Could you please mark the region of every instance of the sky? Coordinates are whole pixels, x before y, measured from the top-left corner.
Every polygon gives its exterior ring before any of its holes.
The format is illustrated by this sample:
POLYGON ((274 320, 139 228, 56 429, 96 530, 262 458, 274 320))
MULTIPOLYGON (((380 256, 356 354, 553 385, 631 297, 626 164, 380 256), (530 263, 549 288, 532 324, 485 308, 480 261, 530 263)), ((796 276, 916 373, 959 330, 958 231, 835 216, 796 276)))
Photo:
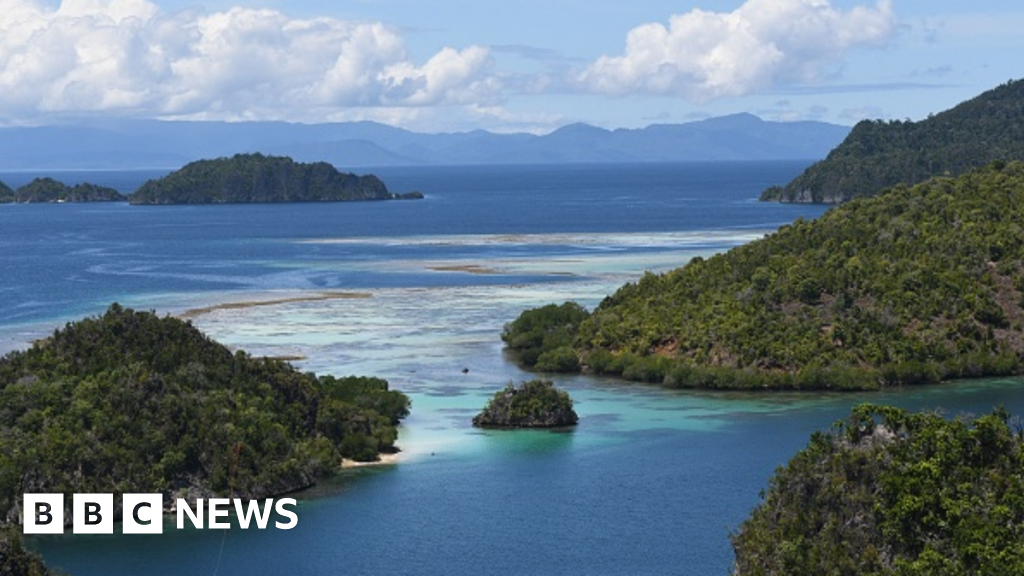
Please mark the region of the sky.
POLYGON ((0 0, 0 125, 45 125, 100 118, 153 118, 173 120, 281 121, 311 123, 371 120, 421 132, 495 131, 544 133, 580 121, 609 129, 686 122, 744 111, 774 121, 817 120, 850 126, 862 119, 922 119, 1022 75, 1019 55, 1024 47, 1024 5, 1003 0, 491 0, 0 0))

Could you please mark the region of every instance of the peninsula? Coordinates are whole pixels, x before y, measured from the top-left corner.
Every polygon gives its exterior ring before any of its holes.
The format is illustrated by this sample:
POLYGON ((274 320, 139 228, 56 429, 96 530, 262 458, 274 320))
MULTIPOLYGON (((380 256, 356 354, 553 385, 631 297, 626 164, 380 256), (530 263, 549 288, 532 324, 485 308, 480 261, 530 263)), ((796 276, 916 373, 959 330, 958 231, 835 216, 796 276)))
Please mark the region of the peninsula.
POLYGON ((770 235, 711 258, 695 258, 683 267, 663 274, 648 273, 604 300, 591 314, 572 303, 527 311, 505 328, 502 338, 527 366, 546 371, 589 371, 675 387, 770 389, 873 389, 885 386, 934 382, 946 379, 1021 373, 1024 348, 1024 222, 1024 162, 996 163, 956 178, 939 177, 913 187, 897 186, 879 197, 854 201, 834 208, 815 221, 798 220, 770 235))
POLYGON ((285 362, 229 351, 183 320, 111 305, 104 315, 71 323, 27 349, 0 358, 0 478, 0 525, 17 522, 22 493, 163 493, 167 502, 213 496, 264 498, 304 488, 339 469, 342 458, 372 462, 381 453, 394 452, 398 422, 409 413, 409 399, 379 378, 318 376, 297 370, 285 362))
POLYGON ((161 178, 146 182, 128 198, 131 204, 213 204, 238 203, 327 202, 369 200, 414 199, 423 198, 422 193, 392 194, 380 179, 372 175, 359 176, 340 172, 327 162, 299 163, 287 157, 271 156, 255 153, 236 155, 232 157, 193 162, 161 178))

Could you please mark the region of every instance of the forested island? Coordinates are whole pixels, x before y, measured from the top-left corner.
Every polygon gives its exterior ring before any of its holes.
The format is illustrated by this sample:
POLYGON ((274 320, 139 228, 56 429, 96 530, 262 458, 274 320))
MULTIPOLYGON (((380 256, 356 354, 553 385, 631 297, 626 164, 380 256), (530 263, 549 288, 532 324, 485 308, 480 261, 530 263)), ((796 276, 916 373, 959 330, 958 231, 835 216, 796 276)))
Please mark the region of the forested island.
POLYGON ((114 305, 101 316, 71 323, 26 350, 11 353, 0 359, 0 504, 0 525, 17 522, 21 497, 25 493, 137 493, 163 493, 167 503, 179 497, 190 499, 215 496, 263 498, 301 489, 338 470, 342 457, 371 462, 381 453, 395 452, 398 422, 410 412, 409 399, 379 378, 319 376, 301 372, 284 362, 231 351, 182 320, 114 305))
POLYGON ((950 109, 918 122, 866 120, 857 124, 842 143, 823 160, 814 164, 784 187, 774 186, 763 193, 760 199, 775 201, 840 203, 856 197, 877 195, 887 188, 899 184, 915 184, 940 175, 956 176, 994 161, 1024 160, 1024 79, 1009 82, 950 109))
POLYGON ((86 183, 70 186, 48 177, 34 179, 29 183, 15 190, 0 181, 0 203, 53 203, 76 202, 122 202, 128 200, 125 196, 112 188, 86 183))
POLYGON ((826 433, 814 433, 808 446, 775 473, 759 505, 731 538, 736 555, 735 575, 843 574, 1024 574, 1024 436, 1002 409, 973 419, 949 420, 936 413, 910 413, 896 408, 862 405, 855 408, 851 417, 826 433))
POLYGON ((511 383, 496 393, 488 402, 483 411, 472 419, 473 426, 484 428, 551 428, 575 425, 578 421, 578 416, 573 409, 572 401, 567 392, 557 389, 551 381, 539 379, 523 382, 518 388, 511 383))
POLYGON ((859 199, 837 207, 814 221, 797 221, 764 238, 707 259, 696 257, 685 266, 663 274, 646 273, 638 282, 625 285, 590 313, 573 303, 530 310, 507 325, 501 337, 525 365, 544 371, 589 371, 675 387, 766 389, 873 389, 885 386, 933 382, 952 378, 1021 373, 1024 350, 1024 225, 1024 162, 996 163, 956 178, 940 177, 912 187, 898 186, 875 198, 859 199))
POLYGON ((267 156, 258 154, 238 154, 232 157, 193 162, 161 178, 148 181, 129 197, 130 204, 209 204, 234 203, 326 202, 368 200, 412 199, 423 198, 421 193, 392 194, 380 179, 372 175, 359 176, 340 172, 327 162, 299 163, 287 157, 267 156))

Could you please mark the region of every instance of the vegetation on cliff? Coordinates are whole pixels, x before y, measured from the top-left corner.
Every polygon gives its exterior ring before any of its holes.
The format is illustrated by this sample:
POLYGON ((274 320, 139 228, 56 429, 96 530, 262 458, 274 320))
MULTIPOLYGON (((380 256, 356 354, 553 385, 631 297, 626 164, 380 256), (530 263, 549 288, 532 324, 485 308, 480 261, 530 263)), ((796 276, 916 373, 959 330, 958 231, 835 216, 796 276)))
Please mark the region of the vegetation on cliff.
POLYGON ((20 527, 9 526, 0 528, 0 576, 49 576, 57 574, 46 567, 41 557, 37 554, 28 550, 23 546, 20 527))
POLYGON ((773 187, 763 193, 762 199, 801 202, 843 202, 855 197, 876 195, 896 184, 916 184, 933 176, 948 175, 956 176, 994 161, 1024 160, 1024 80, 1009 82, 948 110, 918 122, 868 120, 858 123, 843 142, 823 160, 816 163, 784 187, 773 187))
POLYGON ((126 197, 112 188, 86 183, 70 186, 48 177, 34 179, 29 183, 14 190, 0 182, 0 203, 45 203, 68 202, 110 202, 125 201, 126 197))
POLYGON ((572 408, 572 401, 567 392, 556 389, 551 381, 537 379, 522 383, 518 388, 511 384, 496 394, 490 399, 482 412, 472 419, 473 426, 487 428, 545 428, 569 426, 577 424, 578 416, 572 408))
POLYGON ((808 446, 776 472, 762 501, 731 538, 736 555, 736 574, 1024 574, 1024 437, 1018 427, 1010 427, 1007 414, 1002 409, 975 419, 947 420, 934 413, 913 414, 896 408, 863 405, 856 407, 848 421, 838 423, 830 433, 814 433, 808 446))
POLYGON ((202 334, 188 322, 123 308, 115 304, 102 316, 72 323, 25 351, 14 352, 0 359, 0 486, 0 523, 16 521, 20 495, 30 493, 136 492, 165 494, 165 501, 187 493, 200 497, 213 494, 260 498, 306 487, 337 469, 342 457, 368 461, 394 449, 397 422, 409 413, 409 399, 377 378, 319 376, 298 371, 286 363, 231 351, 202 334))
POLYGON ((571 350, 584 369, 675 387, 747 388, 860 389, 937 381, 941 379, 1019 373, 1024 349, 1024 223, 1024 163, 996 163, 958 178, 937 178, 910 188, 901 185, 876 198, 862 199, 834 208, 816 221, 800 220, 767 237, 707 259, 698 258, 666 274, 649 274, 609 296, 590 315, 565 314, 578 307, 548 307, 528 312, 507 326, 504 337, 510 348, 521 351, 524 363, 538 368, 545 357, 571 350))
POLYGON ((129 197, 131 204, 199 204, 224 203, 313 202, 395 199, 399 197, 389 192, 383 182, 374 175, 359 176, 349 173, 342 173, 326 162, 298 163, 287 157, 267 156, 260 154, 239 154, 229 158, 195 161, 159 179, 148 181, 129 197))

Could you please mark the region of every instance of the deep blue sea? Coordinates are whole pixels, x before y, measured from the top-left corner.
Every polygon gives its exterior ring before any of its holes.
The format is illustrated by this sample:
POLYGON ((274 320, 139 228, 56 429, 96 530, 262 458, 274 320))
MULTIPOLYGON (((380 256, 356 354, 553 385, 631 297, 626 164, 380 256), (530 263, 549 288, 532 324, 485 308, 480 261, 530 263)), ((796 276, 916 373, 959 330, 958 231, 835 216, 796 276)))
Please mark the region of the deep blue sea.
MULTIPOLYGON (((505 359, 499 337, 502 326, 525 308, 572 299, 590 306, 647 271, 663 271, 760 237, 797 218, 816 218, 823 207, 757 203, 760 190, 798 175, 807 162, 649 165, 392 168, 373 170, 395 191, 422 190, 422 201, 321 204, 138 207, 122 204, 0 205, 0 352, 19 348, 68 321, 102 312, 111 302, 191 317, 194 324, 225 344, 259 354, 295 356, 298 367, 323 373, 379 375, 412 396, 414 412, 401 427, 399 463, 348 470, 299 497, 299 526, 292 530, 168 530, 158 536, 39 536, 26 539, 50 563, 76 575, 287 574, 728 574, 733 559, 728 536, 747 516, 774 469, 805 445, 811 432, 826 428, 862 400, 959 413, 984 412, 999 404, 1024 414, 1024 392, 1019 380, 986 380, 868 394, 759 394, 682 392, 586 376, 555 378, 573 396, 581 421, 573 432, 482 432, 470 427, 470 419, 497 388, 532 377, 505 359)), ((161 171, 49 173, 69 183, 86 180, 128 191, 161 171)), ((0 178, 15 187, 40 174, 14 173, 0 178)))

